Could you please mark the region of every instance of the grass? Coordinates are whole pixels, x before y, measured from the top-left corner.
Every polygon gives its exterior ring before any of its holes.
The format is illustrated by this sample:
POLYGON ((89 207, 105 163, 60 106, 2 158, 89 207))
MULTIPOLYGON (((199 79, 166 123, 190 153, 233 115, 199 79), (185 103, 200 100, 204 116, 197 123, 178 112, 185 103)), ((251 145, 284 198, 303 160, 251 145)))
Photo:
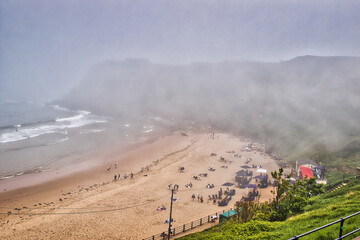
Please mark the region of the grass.
MULTIPOLYGON (((310 198, 309 203, 306 207, 304 213, 290 218, 283 222, 252 221, 242 224, 231 222, 224 223, 202 232, 179 238, 184 240, 207 239, 219 240, 222 239, 275 239, 288 239, 324 225, 354 213, 360 211, 360 180, 355 180, 348 183, 348 185, 330 193, 326 193, 320 196, 310 198)), ((301 238, 301 240, 324 240, 337 238, 339 233, 339 223, 332 226, 301 238)), ((360 214, 345 221, 344 228, 344 234, 359 228, 360 218, 360 214)), ((360 233, 352 235, 352 238, 360 235, 360 233)))

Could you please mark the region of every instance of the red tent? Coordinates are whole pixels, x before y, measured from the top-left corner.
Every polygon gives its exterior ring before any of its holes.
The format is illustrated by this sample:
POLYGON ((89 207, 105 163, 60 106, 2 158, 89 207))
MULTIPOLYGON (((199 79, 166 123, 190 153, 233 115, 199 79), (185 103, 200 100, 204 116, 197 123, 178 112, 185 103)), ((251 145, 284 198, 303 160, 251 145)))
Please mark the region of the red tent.
POLYGON ((300 167, 300 168, 303 180, 304 179, 309 178, 309 179, 313 177, 314 177, 311 169, 307 167, 301 166, 300 167))

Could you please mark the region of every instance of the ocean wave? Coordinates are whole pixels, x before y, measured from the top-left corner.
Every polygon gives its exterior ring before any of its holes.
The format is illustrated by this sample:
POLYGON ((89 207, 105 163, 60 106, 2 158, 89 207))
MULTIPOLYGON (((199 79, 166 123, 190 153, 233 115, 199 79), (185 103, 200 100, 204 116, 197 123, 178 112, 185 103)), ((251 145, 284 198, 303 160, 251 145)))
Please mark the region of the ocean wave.
POLYGON ((59 122, 66 122, 64 121, 70 122, 72 121, 81 119, 85 117, 85 115, 84 114, 80 114, 75 116, 64 118, 59 118, 54 121, 59 122))
POLYGON ((87 115, 91 114, 91 112, 83 110, 79 110, 76 112, 78 112, 82 114, 87 115))
POLYGON ((147 129, 149 130, 144 130, 143 133, 149 133, 155 130, 153 129, 147 129))
POLYGON ((50 105, 56 110, 68 112, 71 112, 71 110, 67 108, 57 105, 50 105))
POLYGON ((84 134, 95 133, 103 132, 105 130, 97 129, 88 129, 90 130, 85 130, 80 132, 80 134, 84 134))
POLYGON ((0 180, 4 180, 12 178, 23 175, 28 174, 43 172, 45 170, 41 169, 44 167, 36 167, 38 168, 33 168, 28 170, 12 173, 2 176, 0 176, 0 180))
POLYGON ((35 124, 28 126, 24 126, 20 128, 13 129, 6 129, 0 133, 0 143, 5 143, 18 141, 36 137, 46 134, 57 133, 63 134, 67 134, 66 128, 67 129, 81 127, 87 125, 98 123, 105 123, 107 122, 106 118, 93 115, 88 112, 83 112, 79 114, 71 117, 65 118, 60 118, 55 121, 51 122, 47 122, 46 124, 35 124))
POLYGON ((46 145, 51 145, 61 143, 66 141, 69 140, 69 137, 65 137, 67 138, 63 138, 57 141, 49 143, 46 145))
POLYGON ((15 175, 7 175, 5 176, 0 176, 0 180, 10 179, 11 178, 15 177, 15 175))

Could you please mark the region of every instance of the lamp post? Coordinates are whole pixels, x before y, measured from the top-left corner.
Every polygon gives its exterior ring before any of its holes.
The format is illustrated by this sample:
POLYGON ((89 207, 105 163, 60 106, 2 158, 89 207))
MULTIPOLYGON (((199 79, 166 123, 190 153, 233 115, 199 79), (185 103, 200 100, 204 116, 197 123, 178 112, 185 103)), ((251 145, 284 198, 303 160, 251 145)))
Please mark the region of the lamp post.
POLYGON ((173 195, 175 190, 173 188, 172 191, 171 198, 170 213, 169 223, 168 230, 168 239, 170 239, 171 226, 172 218, 172 211, 173 195))

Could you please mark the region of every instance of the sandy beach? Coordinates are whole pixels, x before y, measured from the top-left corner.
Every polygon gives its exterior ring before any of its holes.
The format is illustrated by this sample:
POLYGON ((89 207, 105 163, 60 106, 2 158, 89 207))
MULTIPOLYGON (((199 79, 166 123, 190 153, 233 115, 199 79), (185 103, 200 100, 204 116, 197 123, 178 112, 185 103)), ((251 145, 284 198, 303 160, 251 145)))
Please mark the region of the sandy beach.
MULTIPOLYGON (((168 230, 164 221, 169 218, 169 214, 171 191, 168 184, 179 185, 179 189, 175 195, 177 201, 173 203, 173 226, 177 227, 212 213, 233 207, 236 201, 246 194, 246 189, 235 188, 236 194, 226 207, 221 207, 208 200, 208 196, 217 193, 221 187, 224 191, 227 187, 221 185, 227 182, 235 183, 235 173, 241 169, 247 159, 251 158, 249 171, 254 171, 254 176, 258 175, 252 165, 259 165, 270 172, 279 168, 275 160, 261 152, 255 150, 242 151, 252 141, 240 138, 224 133, 215 133, 214 137, 207 131, 176 131, 166 136, 153 139, 130 149, 125 154, 123 149, 114 149, 102 152, 93 157, 99 164, 90 165, 86 170, 33 186, 0 193, 0 239, 142 239, 168 230), (192 194, 203 196, 204 202, 191 199, 192 194), (165 211, 157 211, 158 207, 163 205, 167 207, 165 211), (121 175, 120 180, 114 181, 114 175, 121 175), (206 184, 213 184, 215 188, 206 188, 206 184), (198 175, 202 173, 207 173, 206 178, 198 175), (184 187, 191 182, 192 188, 184 187), (130 177, 124 179, 124 172, 130 177), (179 167, 183 167, 184 171, 179 171, 179 167), (209 167, 216 170, 209 172, 209 167), (112 169, 106 170, 110 164, 112 169), (216 152, 216 157, 210 154, 216 152), (197 181, 192 176, 198 176, 197 181), (134 174, 131 180, 130 173, 134 174)), ((261 196, 259 201, 266 201, 272 198, 271 187, 264 189, 259 189, 261 196)))

